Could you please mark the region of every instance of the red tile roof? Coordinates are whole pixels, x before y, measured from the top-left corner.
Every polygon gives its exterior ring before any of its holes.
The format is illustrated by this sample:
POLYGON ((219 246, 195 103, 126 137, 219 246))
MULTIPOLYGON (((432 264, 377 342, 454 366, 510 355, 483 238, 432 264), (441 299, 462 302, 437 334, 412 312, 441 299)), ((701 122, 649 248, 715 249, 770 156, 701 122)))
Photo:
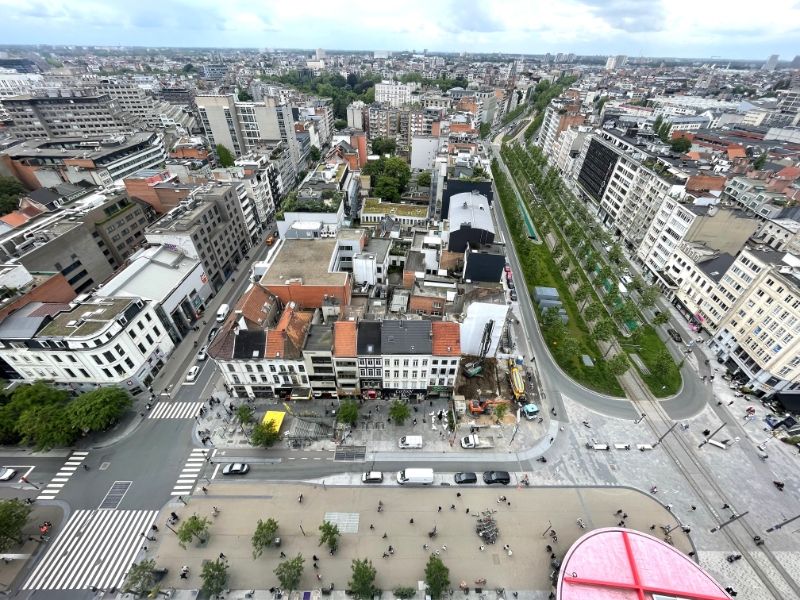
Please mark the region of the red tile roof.
POLYGON ((334 333, 333 356, 341 358, 357 356, 357 326, 355 321, 338 321, 334 323, 334 333))
POLYGON ((775 178, 779 178, 783 180, 794 180, 800 178, 800 167, 790 166, 782 169, 775 174, 775 178))
POLYGON ((242 297, 237 304, 235 310, 242 311, 242 316, 256 327, 261 328, 269 325, 267 321, 273 309, 273 306, 277 301, 276 297, 267 290, 258 284, 254 284, 242 297))
POLYGON ((460 356, 461 352, 460 345, 460 325, 454 322, 434 321, 432 324, 432 355, 437 356, 460 356))
POLYGON ((302 352, 314 312, 296 310, 296 305, 292 302, 286 306, 275 328, 267 332, 266 359, 280 358, 298 359, 302 356, 302 352))

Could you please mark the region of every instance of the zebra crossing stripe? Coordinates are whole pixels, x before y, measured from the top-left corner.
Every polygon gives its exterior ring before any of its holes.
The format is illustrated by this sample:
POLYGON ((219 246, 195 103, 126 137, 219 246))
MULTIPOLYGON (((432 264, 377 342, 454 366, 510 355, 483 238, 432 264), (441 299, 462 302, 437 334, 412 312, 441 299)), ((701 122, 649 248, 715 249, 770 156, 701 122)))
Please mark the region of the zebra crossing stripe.
POLYGON ((203 402, 158 402, 152 409, 148 415, 148 419, 186 419, 193 418, 198 415, 200 410, 203 406, 203 402))
POLYGON ((171 493, 172 497, 191 493, 203 467, 209 450, 198 448, 193 448, 190 453, 171 493))
POLYGON ((52 479, 36 498, 40 500, 52 500, 64 486, 88 455, 88 451, 74 451, 67 459, 65 463, 52 479))
POLYGON ((142 534, 146 535, 157 516, 157 511, 143 510, 79 510, 70 517, 63 531, 49 548, 24 585, 23 589, 56 590, 120 587, 142 543, 142 534))

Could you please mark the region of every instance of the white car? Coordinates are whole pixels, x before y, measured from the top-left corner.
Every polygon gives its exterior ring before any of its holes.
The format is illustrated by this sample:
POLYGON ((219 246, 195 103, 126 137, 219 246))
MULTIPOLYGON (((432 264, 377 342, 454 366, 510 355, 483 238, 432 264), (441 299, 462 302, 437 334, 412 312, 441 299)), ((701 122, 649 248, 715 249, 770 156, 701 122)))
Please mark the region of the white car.
POLYGON ((187 373, 186 377, 186 381, 189 382, 194 382, 197 378, 198 375, 200 371, 200 367, 196 366, 192 366, 187 373))
POLYGON ((196 360, 198 361, 202 361, 206 360, 207 356, 207 349, 208 347, 209 346, 205 345, 201 347, 196 356, 196 360))
POLYGON ((243 475, 249 472, 250 468, 248 464, 244 463, 230 463, 224 466, 222 471, 223 475, 243 475))
POLYGON ((0 467, 0 481, 8 481, 15 477, 17 471, 13 469, 5 467, 0 467))

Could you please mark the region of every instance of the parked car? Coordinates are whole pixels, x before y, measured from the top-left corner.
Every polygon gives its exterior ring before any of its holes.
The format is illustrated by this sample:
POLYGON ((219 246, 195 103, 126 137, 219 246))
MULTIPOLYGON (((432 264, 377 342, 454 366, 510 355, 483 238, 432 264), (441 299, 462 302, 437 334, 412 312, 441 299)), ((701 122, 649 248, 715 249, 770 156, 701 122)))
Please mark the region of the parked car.
POLYGON ((208 335, 208 341, 211 342, 219 331, 219 327, 213 327, 210 331, 208 335))
POLYGON ((677 331, 670 327, 667 331, 668 335, 676 342, 679 343, 683 343, 683 340, 681 336, 677 331))
POLYGON ((531 403, 527 403, 522 408, 522 413, 527 420, 532 420, 538 417, 539 410, 538 405, 531 403))
POLYGON ((0 467, 0 481, 8 481, 15 477, 17 471, 13 469, 6 467, 0 467))
POLYGON ((207 356, 207 350, 208 346, 204 344, 199 351, 196 356, 196 360, 198 361, 202 361, 206 360, 207 356))
POLYGON ((488 485, 497 484, 508 485, 510 482, 510 474, 506 471, 487 471, 483 473, 483 479, 484 483, 488 485))
POLYGON ((371 484, 372 483, 383 483, 383 473, 379 471, 371 471, 369 472, 364 472, 361 479, 363 483, 371 484))
POLYGON ((514 290, 515 288, 514 282, 509 280, 507 283, 509 290, 514 290))
POLYGON ((515 289, 511 289, 510 292, 510 296, 509 296, 512 301, 517 301, 518 297, 515 289))
POLYGON ((506 273, 510 273, 511 272, 511 268, 510 264, 506 263, 504 270, 506 273))
POLYGON ((222 471, 223 475, 242 475, 247 473, 250 469, 249 465, 245 463, 230 463, 224 466, 222 471))
POLYGON ((200 367, 194 366, 189 369, 185 378, 187 382, 194 382, 197 378, 200 371, 200 367))
POLYGON ((477 477, 476 473, 472 472, 457 472, 454 476, 454 482, 459 485, 464 484, 473 484, 477 483, 477 477))

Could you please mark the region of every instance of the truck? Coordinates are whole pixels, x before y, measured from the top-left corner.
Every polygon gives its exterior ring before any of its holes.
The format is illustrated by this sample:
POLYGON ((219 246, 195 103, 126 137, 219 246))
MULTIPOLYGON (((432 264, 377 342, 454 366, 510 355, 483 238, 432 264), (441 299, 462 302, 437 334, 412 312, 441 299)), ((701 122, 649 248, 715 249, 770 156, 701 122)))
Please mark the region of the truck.
POLYGON ((515 400, 519 401, 524 398, 525 388, 523 377, 521 371, 521 365, 522 363, 521 358, 516 361, 508 359, 509 377, 511 387, 515 400))
POLYGON ((494 441, 493 437, 480 437, 476 434, 471 434, 461 438, 460 443, 462 448, 467 449, 488 449, 494 447, 494 441))
POLYGON ((434 478, 434 471, 430 468, 407 468, 397 472, 397 483, 401 485, 432 485, 434 478))
POLYGON ((398 442, 398 447, 401 449, 419 449, 423 447, 423 440, 422 436, 416 435, 410 435, 401 437, 398 442))

